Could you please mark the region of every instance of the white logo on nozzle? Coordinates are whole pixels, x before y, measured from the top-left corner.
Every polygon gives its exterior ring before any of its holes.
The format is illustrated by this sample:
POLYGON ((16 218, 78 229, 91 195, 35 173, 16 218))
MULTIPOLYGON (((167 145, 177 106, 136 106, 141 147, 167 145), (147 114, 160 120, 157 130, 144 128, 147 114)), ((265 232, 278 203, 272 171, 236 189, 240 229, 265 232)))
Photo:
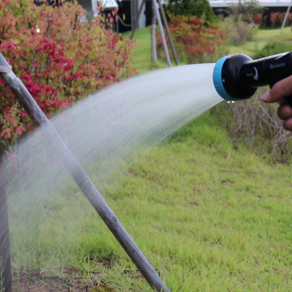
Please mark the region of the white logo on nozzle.
POLYGON ((258 72, 256 68, 257 67, 253 67, 255 71, 254 80, 256 80, 257 82, 258 78, 258 72))
POLYGON ((270 69, 274 69, 282 67, 286 66, 285 65, 285 63, 281 63, 277 64, 270 64, 270 69))

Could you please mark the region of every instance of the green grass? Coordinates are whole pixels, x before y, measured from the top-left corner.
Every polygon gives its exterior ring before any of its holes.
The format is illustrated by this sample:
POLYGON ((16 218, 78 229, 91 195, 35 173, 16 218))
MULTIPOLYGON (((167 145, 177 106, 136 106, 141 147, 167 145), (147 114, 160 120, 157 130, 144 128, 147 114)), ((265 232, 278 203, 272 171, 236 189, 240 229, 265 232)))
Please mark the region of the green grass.
MULTIPOLYGON (((144 73, 153 70, 164 68, 168 67, 167 66, 166 60, 160 60, 155 64, 151 61, 151 57, 150 28, 143 28, 141 29, 137 29, 134 36, 136 43, 134 51, 131 56, 133 57, 135 67, 137 68, 139 73, 144 73)), ((230 45, 226 46, 230 54, 241 53, 246 54, 250 56, 254 55, 257 51, 261 50, 269 41, 274 40, 279 42, 292 43, 292 35, 290 27, 286 27, 281 34, 280 29, 266 30, 257 30, 255 40, 253 41, 249 41, 244 44, 239 46, 230 45)), ((131 32, 128 32, 123 34, 125 38, 130 38, 131 32)), ((173 67, 175 64, 173 61, 173 67)))
POLYGON ((239 53, 243 53, 248 55, 252 55, 256 52, 260 50, 270 41, 284 42, 287 43, 287 42, 291 43, 292 41, 292 37, 291 28, 289 27, 285 27, 287 28, 284 28, 282 33, 280 33, 280 29, 266 30, 257 30, 255 40, 253 41, 249 41, 242 45, 238 46, 228 46, 231 55, 232 54, 239 53))
MULTIPOLYGON (((143 73, 147 72, 151 70, 159 69, 168 67, 166 60, 162 61, 163 60, 158 60, 156 64, 151 61, 151 33, 150 28, 143 28, 141 29, 137 29, 134 36, 133 40, 136 41, 136 45, 133 54, 131 55, 134 61, 135 65, 135 67, 139 69, 138 70, 139 73, 143 73)), ((125 38, 130 38, 131 32, 128 32, 123 34, 125 38)), ((171 55, 171 51, 169 47, 169 52, 171 55)))
MULTIPOLYGON (((235 150, 225 131, 209 121, 208 113, 184 127, 138 160, 133 160, 121 175, 117 173, 110 178, 108 185, 101 185, 93 176, 93 180, 119 219, 166 283, 172 292, 227 291, 237 292, 242 291, 290 291, 292 283, 292 223, 291 168, 285 165, 273 164, 267 159, 259 157, 242 147, 240 151, 235 150)), ((14 267, 21 268, 21 262, 27 261, 31 267, 41 266, 44 271, 60 275, 69 269, 74 274, 82 275, 84 281, 103 283, 115 291, 152 291, 105 225, 76 187, 72 184, 69 189, 65 189, 56 194, 40 206, 43 219, 38 219, 39 225, 27 222, 27 228, 12 225, 11 229, 21 227, 22 232, 12 230, 12 234, 27 238, 26 244, 21 246, 13 245, 14 267), (26 251, 21 253, 26 259, 17 257, 17 248, 26 251)), ((150 51, 146 47, 148 30, 137 30, 137 37, 143 36, 133 55, 134 60, 140 72, 148 70, 150 51)), ((257 38, 264 42, 274 35, 275 31, 259 31, 257 38)), ((253 48, 253 44, 247 44, 245 48, 253 48)), ((40 212, 36 211, 36 219, 40 212)))
MULTIPOLYGON (((291 268, 292 260, 291 253, 292 249, 291 212, 292 208, 291 187, 291 172, 289 167, 281 165, 271 165, 243 148, 241 153, 233 149, 233 145, 225 136, 225 132, 219 129, 205 118, 201 117, 183 128, 168 140, 151 150, 142 160, 131 163, 124 176, 112 177, 112 184, 100 189, 117 216, 173 292, 186 291, 289 291, 292 281, 291 268)), ((68 267, 84 275, 85 279, 97 279, 117 291, 151 291, 119 245, 77 189, 73 188, 69 191, 57 195, 48 202, 50 208, 45 209, 44 225, 39 230, 38 240, 31 238, 27 244, 31 248, 37 247, 39 251, 39 261, 45 270, 54 270, 68 267)))

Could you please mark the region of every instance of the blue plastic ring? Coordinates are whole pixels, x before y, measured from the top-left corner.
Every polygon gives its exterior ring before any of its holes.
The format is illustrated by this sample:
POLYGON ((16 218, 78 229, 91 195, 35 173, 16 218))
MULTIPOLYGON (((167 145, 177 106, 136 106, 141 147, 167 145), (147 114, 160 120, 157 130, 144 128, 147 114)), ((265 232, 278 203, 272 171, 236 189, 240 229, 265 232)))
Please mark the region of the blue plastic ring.
POLYGON ((230 55, 228 55, 219 59, 215 65, 213 72, 213 82, 216 90, 219 95, 224 99, 228 101, 235 101, 226 91, 223 84, 222 75, 222 68, 225 61, 230 55))

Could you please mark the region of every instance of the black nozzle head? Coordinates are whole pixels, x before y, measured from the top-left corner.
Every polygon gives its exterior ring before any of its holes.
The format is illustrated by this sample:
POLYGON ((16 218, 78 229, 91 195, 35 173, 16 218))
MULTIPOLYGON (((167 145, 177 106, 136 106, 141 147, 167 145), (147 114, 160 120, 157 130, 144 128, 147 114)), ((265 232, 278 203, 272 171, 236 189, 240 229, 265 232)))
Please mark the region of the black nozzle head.
POLYGON ((240 69, 243 64, 252 60, 249 56, 242 54, 234 54, 221 58, 216 64, 213 73, 213 80, 216 90, 220 96, 224 99, 228 101, 234 101, 248 99, 256 92, 256 88, 250 87, 243 83, 240 77, 240 69))

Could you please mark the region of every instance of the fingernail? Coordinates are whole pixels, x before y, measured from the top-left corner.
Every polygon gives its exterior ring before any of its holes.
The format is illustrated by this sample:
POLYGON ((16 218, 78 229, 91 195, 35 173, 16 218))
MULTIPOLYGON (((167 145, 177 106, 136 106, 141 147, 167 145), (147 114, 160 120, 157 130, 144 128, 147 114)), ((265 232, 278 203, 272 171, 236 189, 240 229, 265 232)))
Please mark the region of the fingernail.
POLYGON ((269 101, 270 97, 270 95, 268 91, 267 93, 266 93, 261 96, 261 100, 264 101, 269 101))

